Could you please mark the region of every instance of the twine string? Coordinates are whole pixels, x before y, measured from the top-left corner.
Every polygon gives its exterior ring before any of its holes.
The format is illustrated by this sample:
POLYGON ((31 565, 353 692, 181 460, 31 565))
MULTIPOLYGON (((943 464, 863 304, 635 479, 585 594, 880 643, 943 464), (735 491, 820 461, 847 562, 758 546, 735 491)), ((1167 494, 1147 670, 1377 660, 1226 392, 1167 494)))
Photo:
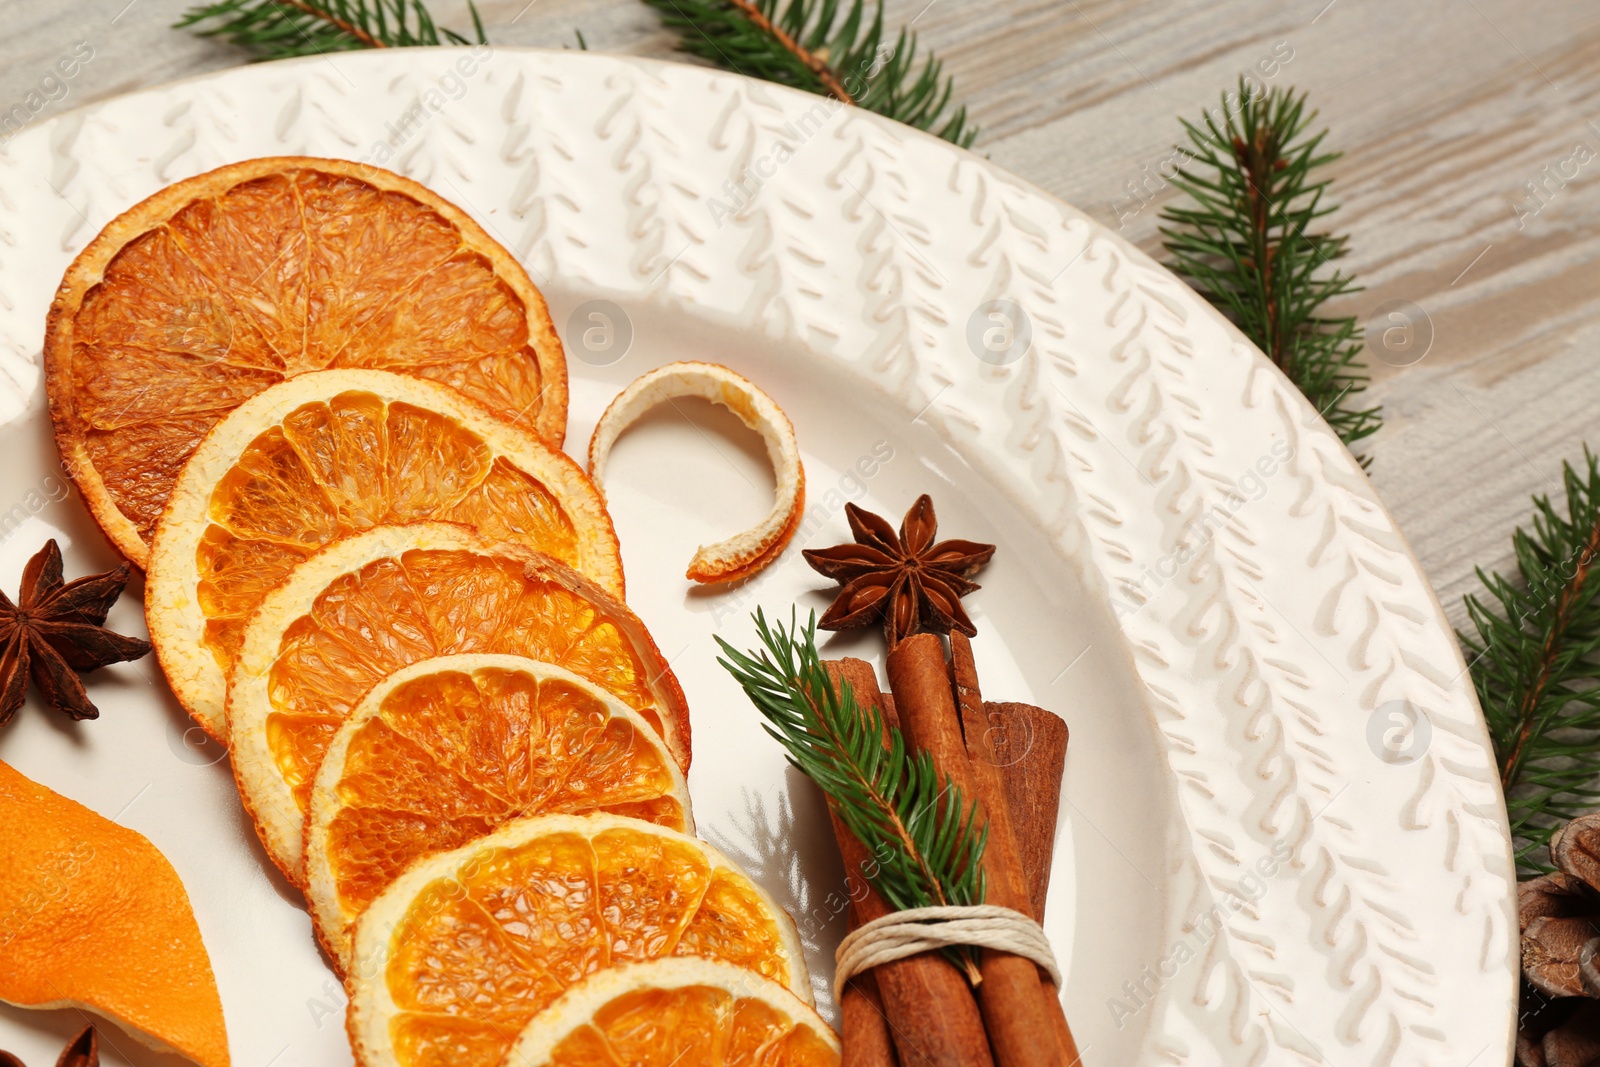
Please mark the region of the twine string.
POLYGON ((1015 910, 995 905, 925 907, 894 912, 859 927, 847 936, 836 949, 835 995, 841 995, 849 979, 882 964, 950 946, 969 945, 1001 951, 1029 959, 1045 970, 1059 988, 1063 979, 1047 937, 1035 919, 1015 910))

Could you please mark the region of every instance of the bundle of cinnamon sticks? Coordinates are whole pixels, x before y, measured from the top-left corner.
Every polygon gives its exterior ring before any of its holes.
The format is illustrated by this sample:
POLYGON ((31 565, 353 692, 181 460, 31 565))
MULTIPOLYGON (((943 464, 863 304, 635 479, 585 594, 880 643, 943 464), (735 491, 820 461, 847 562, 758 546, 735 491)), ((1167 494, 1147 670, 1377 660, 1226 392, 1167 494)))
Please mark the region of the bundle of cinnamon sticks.
MULTIPOLYGON (((881 692, 873 665, 855 658, 827 662, 833 680, 848 682, 860 707, 877 706, 886 724, 900 726, 911 749, 930 753, 941 777, 977 803, 979 824, 988 830, 982 863, 988 903, 1009 907, 1042 921, 1068 736, 1066 724, 1049 711, 1026 704, 983 701, 969 640, 959 632, 952 634, 949 660, 939 636, 921 633, 901 640, 889 654, 887 666, 892 697, 881 692)), ((851 980, 841 997, 845 1067, 1076 1067, 1080 1060, 1053 982, 1033 961, 985 948, 979 953, 976 983, 939 953, 926 953, 882 965, 851 980)), ((851 928, 890 914, 886 902, 864 881, 875 860, 835 816, 833 825, 851 885, 851 928)))

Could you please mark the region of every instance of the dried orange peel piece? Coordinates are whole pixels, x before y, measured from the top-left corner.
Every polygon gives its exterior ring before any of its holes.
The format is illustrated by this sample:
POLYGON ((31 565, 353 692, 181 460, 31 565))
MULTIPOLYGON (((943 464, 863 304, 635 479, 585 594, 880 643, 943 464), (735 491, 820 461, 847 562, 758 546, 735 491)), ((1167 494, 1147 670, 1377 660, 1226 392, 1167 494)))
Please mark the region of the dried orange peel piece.
POLYGON ((588 974, 650 959, 699 957, 728 963, 777 983, 808 1004, 812 992, 796 928, 771 895, 709 844, 662 827, 614 815, 543 815, 513 821, 469 845, 416 862, 372 902, 357 921, 347 987, 350 1003, 346 1026, 360 1067, 500 1067, 511 1044, 535 1016, 588 974))
POLYGON ((0 762, 0 825, 5 827, 0 866, 0 1000, 30 1008, 84 1007, 116 1020, 142 1042, 162 1051, 175 1052, 205 1067, 227 1067, 230 1061, 221 1003, 210 964, 185 889, 169 862, 144 836, 34 782, 0 762))
POLYGON ((589 473, 603 491, 606 464, 613 445, 628 426, 655 405, 675 398, 692 397, 711 401, 732 411, 744 424, 762 436, 776 476, 775 502, 769 514, 756 526, 720 542, 699 547, 687 571, 687 577, 701 583, 727 582, 749 577, 775 560, 795 534, 804 508, 805 484, 803 468, 791 421, 773 399, 747 379, 721 365, 696 361, 670 363, 640 376, 615 397, 597 423, 589 445, 589 473))
POLYGON ((470 653, 423 660, 386 678, 371 690, 334 737, 315 780, 306 832, 306 891, 318 937, 341 967, 348 967, 350 928, 362 909, 413 861, 466 844, 513 818, 538 814, 607 812, 630 816, 680 831, 694 832, 687 784, 663 741, 642 717, 608 693, 561 667, 519 656, 470 653))
POLYGON ((528 1024, 505 1061, 506 1067, 589 1067, 594 1064, 628 1064, 632 1067, 669 1067, 698 1061, 696 1053, 712 1047, 722 1052, 717 1062, 725 1067, 835 1067, 842 1061, 840 1040, 815 1012, 778 983, 726 963, 690 957, 660 959, 599 972, 580 982, 528 1024))

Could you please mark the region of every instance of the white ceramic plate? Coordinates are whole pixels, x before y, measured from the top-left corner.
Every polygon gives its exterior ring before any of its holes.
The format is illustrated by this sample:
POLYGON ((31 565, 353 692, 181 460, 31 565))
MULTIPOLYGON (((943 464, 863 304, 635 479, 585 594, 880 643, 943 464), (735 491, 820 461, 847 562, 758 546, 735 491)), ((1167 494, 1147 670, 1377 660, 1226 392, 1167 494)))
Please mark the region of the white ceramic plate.
MULTIPOLYGON (((7 379, 0 488, 0 580, 13 589, 24 558, 49 534, 62 538, 73 572, 113 562, 54 460, 38 368, 45 309, 68 261, 114 215, 167 183, 249 156, 295 153, 385 161, 468 209, 530 266, 568 343, 574 388, 569 446, 579 454, 604 403, 631 377, 672 358, 721 360, 765 386, 792 415, 806 458, 810 509, 795 547, 751 584, 728 592, 690 588, 681 574, 694 548, 760 518, 772 486, 758 442, 709 406, 665 408, 622 440, 609 474, 633 606, 653 629, 692 700, 696 753, 690 781, 702 832, 745 864, 797 914, 825 1000, 841 876, 817 795, 784 761, 714 657, 713 634, 749 645, 751 609, 821 608, 828 600, 796 549, 844 540, 847 499, 897 518, 920 491, 934 494, 944 532, 1001 545, 971 604, 987 694, 1045 704, 1068 718, 1072 741, 1047 926, 1069 975, 1063 995, 1089 1064, 1502 1064, 1510 1049, 1515 971, 1512 870, 1496 775, 1461 657, 1418 565, 1352 459, 1289 384, 1189 290, 1113 234, 971 153, 820 99, 701 69, 587 54, 483 50, 352 54, 239 69, 83 108, 21 134, 0 155, 0 363, 7 379)), ((245 821, 221 752, 199 744, 149 661, 105 670, 91 685, 103 718, 73 728, 32 705, 0 737, 0 759, 150 836, 186 881, 217 972, 236 1064, 346 1065, 341 991, 319 957, 297 895, 275 877, 245 821)), ((0 1008, 0 1046, 44 1064, 81 1018, 0 1008)), ((115 1031, 107 1062, 157 1063, 115 1031)), ((828 648, 877 656, 880 639, 858 633, 828 648)), ((112 621, 138 632, 137 585, 112 621)))

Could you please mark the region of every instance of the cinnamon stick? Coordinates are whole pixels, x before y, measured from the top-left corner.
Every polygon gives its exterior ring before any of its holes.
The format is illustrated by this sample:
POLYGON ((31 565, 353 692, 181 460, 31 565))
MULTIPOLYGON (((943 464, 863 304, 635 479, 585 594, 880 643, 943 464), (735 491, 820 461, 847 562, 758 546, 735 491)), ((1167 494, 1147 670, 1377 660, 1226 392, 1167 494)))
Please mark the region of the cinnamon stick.
POLYGON ((844 1037, 841 1067, 897 1067, 898 1061, 876 977, 869 972, 852 977, 842 995, 840 1004, 842 1027, 844 1037))
POLYGON ((1048 710, 1025 703, 983 701, 984 730, 976 736, 963 708, 964 728, 970 758, 982 758, 972 754, 976 743, 979 754, 986 744, 1001 772, 1003 790, 1029 889, 1035 919, 1042 921, 1045 897, 1051 873, 1059 807, 1069 733, 1064 720, 1048 710))
MULTIPOLYGON (((984 702, 983 706, 988 723, 1009 738, 1019 738, 1031 743, 1025 757, 1010 765, 1006 745, 993 750, 999 755, 1005 794, 1029 891, 1032 917, 1042 924, 1051 869, 1068 738, 1067 726, 1056 714, 1033 705, 1011 702, 984 702)), ((1078 1067, 1079 1057, 1057 990, 1052 981, 1048 987, 1055 998, 1050 1013, 1065 1055, 1065 1067, 1078 1067)))
MULTIPOLYGON (((1025 912, 1032 908, 1005 802, 985 804, 966 748, 941 639, 935 634, 915 634, 900 641, 888 655, 889 682, 904 729, 913 748, 929 752, 943 777, 962 791, 964 799, 978 799, 979 816, 988 832, 982 862, 987 888, 987 902, 1025 912)), ((980 954, 979 1002, 997 1067, 1060 1067, 1067 1062, 1046 1000, 1054 1000, 1040 980, 1040 970, 1031 960, 986 948, 980 954)))
MULTIPOLYGON (((1003 746, 1001 733, 991 727, 981 695, 970 639, 958 631, 951 634, 951 675, 978 801, 988 813, 1005 812, 1008 820, 1016 810, 1008 795, 1002 760, 1025 759, 1033 755, 1031 744, 1021 753, 1016 749, 1025 743, 1022 737, 1007 737, 1003 746)), ((1041 802, 1031 797, 1022 805, 1029 828, 1027 854, 1034 860, 1031 873, 1023 857, 1022 836, 1012 826, 1025 888, 1024 910, 1041 923, 1050 858, 1053 853, 1054 816, 1059 800, 1059 774, 1053 799, 1050 803, 1049 842, 1041 842, 1040 812, 1033 810, 1041 802), (1037 879, 1042 866, 1043 882, 1037 879)), ((1037 975, 1046 998, 1045 1007, 1065 1064, 1077 1064, 1080 1058, 1061 1004, 1059 990, 1047 974, 1040 970, 1037 975)), ((1065 723, 1060 724, 1062 764, 1064 768, 1065 723)), ((1039 722, 1035 729, 1050 730, 1047 723, 1039 722)), ((1027 740, 1036 744, 1040 739, 1029 735, 1027 740)))
MULTIPOLYGON (((842 1067, 898 1067, 898 1060, 875 974, 870 972, 854 976, 840 993, 840 1004, 843 1045, 842 1067)), ((871 703, 866 687, 877 688, 871 667, 862 660, 825 663, 835 687, 844 679, 849 680, 859 702, 871 703), (860 668, 866 668, 866 678, 860 668)), ((863 897, 872 891, 866 880, 867 871, 847 865, 846 888, 850 903, 849 926, 853 930, 869 919, 862 916, 863 897)), ((830 810, 832 826, 843 859, 858 851, 850 845, 859 845, 835 813, 830 810)))
MULTIPOLYGON (((863 1067, 897 1063, 903 1067, 994 1067, 975 994, 964 976, 941 955, 924 954, 882 965, 848 983, 842 1007, 846 1064, 863 1067), (858 988, 861 978, 873 979, 882 1002, 877 1025, 867 1012, 875 1012, 868 990, 858 988), (892 1041, 893 1051, 885 1055, 885 1045, 892 1041)), ((858 658, 825 663, 836 685, 841 678, 849 682, 860 707, 877 706, 887 725, 898 725, 893 704, 880 692, 874 667, 858 658)), ((876 862, 862 843, 834 816, 832 822, 848 879, 862 878, 876 862)), ((868 884, 850 886, 852 927, 891 913, 886 901, 868 884)))
MULTIPOLYGON (((889 1021, 874 971, 852 977, 840 994, 841 1025, 844 1049, 842 1067, 897 1067, 898 1063, 889 1021)), ((852 930, 877 916, 878 909, 865 900, 867 894, 877 896, 865 879, 872 862, 865 849, 843 824, 836 814, 830 813, 833 830, 846 866, 846 892, 850 899, 849 925, 852 930)))

